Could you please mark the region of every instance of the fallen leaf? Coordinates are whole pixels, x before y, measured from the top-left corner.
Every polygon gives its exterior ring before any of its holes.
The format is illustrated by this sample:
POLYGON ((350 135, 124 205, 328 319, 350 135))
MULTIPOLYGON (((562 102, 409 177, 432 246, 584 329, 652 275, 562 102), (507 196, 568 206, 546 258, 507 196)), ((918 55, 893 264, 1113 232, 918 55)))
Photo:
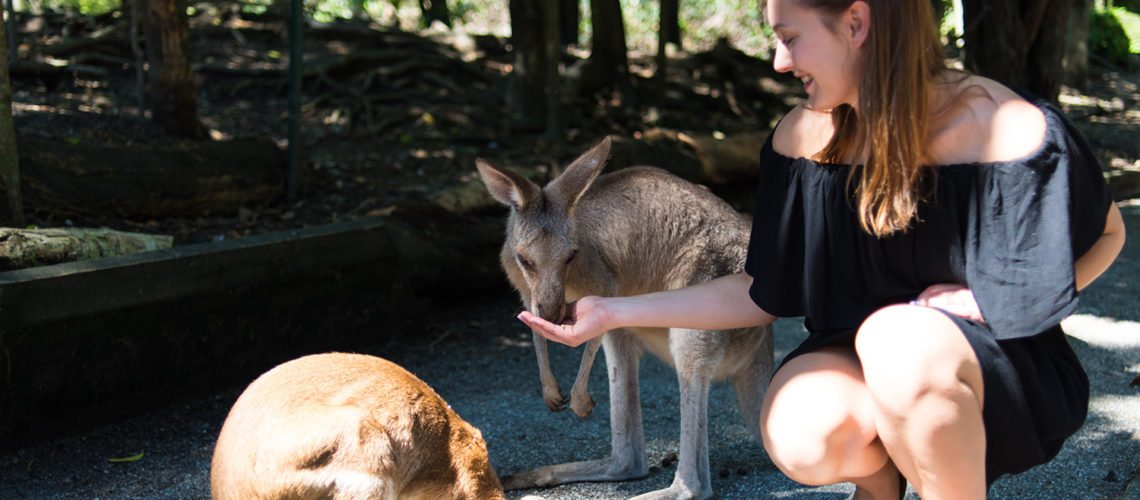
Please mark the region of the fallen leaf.
POLYGON ((121 457, 107 459, 110 463, 125 463, 136 462, 142 459, 145 453, 141 452, 138 454, 126 457, 121 457))

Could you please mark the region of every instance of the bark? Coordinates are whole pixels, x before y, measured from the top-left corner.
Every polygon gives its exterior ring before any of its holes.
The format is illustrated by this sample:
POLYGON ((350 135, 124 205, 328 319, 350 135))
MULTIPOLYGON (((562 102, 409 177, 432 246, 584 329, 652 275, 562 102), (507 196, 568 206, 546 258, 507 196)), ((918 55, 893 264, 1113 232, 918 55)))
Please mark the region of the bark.
POLYGON ((679 23, 679 0, 661 0, 660 5, 660 37, 667 43, 673 43, 679 50, 682 46, 679 23))
POLYGON ((124 232, 106 229, 63 228, 43 229, 26 229, 0 228, 0 271, 125 255, 138 252, 170 248, 173 241, 173 236, 124 232))
POLYGON ((552 2, 540 2, 543 20, 545 72, 544 85, 546 100, 546 138, 552 142, 557 143, 563 142, 564 134, 563 118, 559 94, 559 67, 562 51, 562 46, 559 34, 560 16, 560 7, 552 2))
POLYGON ((965 28, 965 62, 968 70, 1013 86, 1022 88, 1056 103, 1059 92, 1059 85, 1064 72, 1060 71, 1065 53, 1065 34, 1073 0, 963 0, 965 28))
POLYGON ((0 224, 11 225, 23 225, 24 220, 19 163, 14 132, 11 97, 12 91, 8 65, 8 39, 6 22, 0 22, 0 193, 5 198, 0 204, 0 224))
POLYGON ((543 42, 541 0, 510 0, 510 7, 512 34, 512 44, 515 54, 512 69, 507 88, 507 103, 510 110, 512 131, 530 131, 541 130, 545 125, 545 85, 546 59, 543 42))
POLYGON ((667 78, 668 61, 667 56, 667 45, 673 43, 678 49, 681 47, 679 21, 679 0, 660 0, 660 14, 658 38, 658 49, 656 59, 656 68, 654 76, 655 92, 655 100, 658 105, 664 105, 664 95, 667 78))
POLYGON ((1057 104, 1061 86, 1065 79, 1063 64, 1066 51, 1066 39, 1073 0, 1052 0, 1044 11, 1034 43, 1029 47, 1026 88, 1038 95, 1057 104))
POLYGON ((624 30, 619 0, 591 0, 591 22, 593 34, 590 57, 577 62, 566 70, 565 76, 567 92, 573 96, 591 95, 603 89, 615 89, 620 91, 627 100, 632 101, 634 97, 629 75, 624 30))
POLYGON ((580 11, 577 0, 559 0, 560 10, 560 26, 561 42, 563 46, 576 45, 579 43, 579 31, 580 11))
POLYGON ((625 78, 628 74, 627 48, 621 8, 619 0, 591 0, 593 37, 590 58, 596 65, 599 72, 600 83, 604 86, 619 83, 619 78, 625 78))
POLYGON ((197 88, 189 65, 190 58, 189 29, 183 0, 146 0, 146 10, 144 26, 150 74, 150 85, 152 120, 169 133, 188 138, 206 138, 206 130, 199 120, 197 109, 197 88))
POLYGON ((1088 50, 1089 18, 1091 6, 1091 0, 1073 0, 1072 14, 1069 20, 1069 26, 1064 64, 1065 72, 1065 83, 1076 87, 1083 88, 1088 84, 1088 50))
POLYGON ((422 13, 422 22, 425 27, 429 27, 437 20, 450 28, 452 25, 448 8, 445 0, 420 0, 420 4, 422 13))
POLYGON ((241 206, 269 204, 283 195, 285 155, 272 141, 253 139, 226 141, 191 142, 167 147, 115 146, 96 144, 70 144, 22 137, 19 143, 24 192, 28 203, 59 215, 76 214, 114 215, 125 218, 146 218, 235 214, 241 206))

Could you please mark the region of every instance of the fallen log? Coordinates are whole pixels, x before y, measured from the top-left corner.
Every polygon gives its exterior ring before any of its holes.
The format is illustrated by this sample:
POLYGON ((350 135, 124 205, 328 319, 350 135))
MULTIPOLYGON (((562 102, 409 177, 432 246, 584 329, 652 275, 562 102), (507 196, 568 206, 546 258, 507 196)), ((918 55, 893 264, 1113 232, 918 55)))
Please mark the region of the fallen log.
POLYGON ((125 232, 106 229, 66 228, 32 229, 0 228, 0 271, 125 255, 144 251, 171 248, 173 236, 125 232))
POLYGON ((150 218, 184 216, 233 215, 243 206, 263 205, 278 200, 284 191, 285 154, 269 139, 240 139, 229 141, 188 141, 167 145, 140 145, 74 144, 24 137, 17 140, 25 204, 51 210, 58 215, 79 214, 111 214, 126 218, 150 218))

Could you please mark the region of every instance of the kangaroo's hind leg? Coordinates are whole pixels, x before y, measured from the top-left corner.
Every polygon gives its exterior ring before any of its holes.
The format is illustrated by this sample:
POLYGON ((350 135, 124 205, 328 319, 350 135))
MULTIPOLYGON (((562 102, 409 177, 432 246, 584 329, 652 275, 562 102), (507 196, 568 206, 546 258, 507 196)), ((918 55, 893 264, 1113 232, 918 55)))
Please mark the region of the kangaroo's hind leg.
POLYGON ((629 333, 621 330, 615 330, 601 336, 609 376, 610 404, 611 454, 609 458, 547 466, 501 478, 504 489, 513 490, 537 487, 548 487, 566 483, 588 481, 618 481, 645 477, 648 473, 645 454, 645 441, 640 408, 638 369, 641 352, 640 347, 629 333))
POLYGON ((709 392, 717 367, 724 356, 723 332, 674 328, 669 333, 670 350, 676 368, 679 387, 681 419, 678 464, 673 483, 667 488, 639 495, 634 499, 643 500, 655 499, 706 498, 712 496, 708 441, 708 402, 709 392))
POLYGON ((756 341, 750 346, 753 350, 749 359, 741 368, 731 375, 731 379, 737 403, 737 407, 743 422, 754 438, 760 443, 759 422, 760 410, 767 387, 771 380, 774 370, 773 331, 770 325, 752 328, 742 331, 756 341))

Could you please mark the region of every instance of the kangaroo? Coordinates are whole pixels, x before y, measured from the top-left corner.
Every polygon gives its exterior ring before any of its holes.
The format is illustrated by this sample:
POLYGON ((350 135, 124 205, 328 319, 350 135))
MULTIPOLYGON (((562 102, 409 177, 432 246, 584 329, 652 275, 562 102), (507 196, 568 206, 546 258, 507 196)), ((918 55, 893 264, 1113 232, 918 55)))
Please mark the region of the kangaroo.
POLYGON ((321 498, 352 499, 505 499, 504 493, 489 460, 488 451, 480 431, 460 418, 439 395, 421 380, 398 365, 377 357, 357 354, 329 353, 302 357, 277 366, 251 383, 234 404, 219 435, 211 465, 211 493, 218 500, 272 498, 314 499, 321 498))
MULTIPOLYGON (((653 167, 633 167, 598 177, 612 146, 608 137, 573 162, 544 188, 479 158, 475 164, 492 197, 510 208, 500 262, 527 310, 555 323, 564 317, 565 304, 586 295, 624 296, 679 288, 742 271, 749 237, 749 224, 744 217, 707 190, 653 167)), ((708 458, 707 409, 709 386, 714 380, 731 379, 739 409, 747 427, 758 438, 758 418, 764 391, 773 368, 772 330, 768 326, 724 331, 636 328, 611 331, 587 343, 570 397, 569 408, 580 417, 588 416, 594 405, 586 383, 599 343, 606 353, 611 401, 611 455, 604 459, 548 466, 503 478, 506 490, 548 486, 579 481, 616 481, 648 476, 639 395, 638 368, 641 355, 648 351, 676 369, 680 388, 681 420, 679 463, 672 486, 636 498, 704 498, 712 495, 708 458)), ((544 401, 553 412, 566 405, 550 366, 545 339, 535 332, 534 340, 544 401)))

